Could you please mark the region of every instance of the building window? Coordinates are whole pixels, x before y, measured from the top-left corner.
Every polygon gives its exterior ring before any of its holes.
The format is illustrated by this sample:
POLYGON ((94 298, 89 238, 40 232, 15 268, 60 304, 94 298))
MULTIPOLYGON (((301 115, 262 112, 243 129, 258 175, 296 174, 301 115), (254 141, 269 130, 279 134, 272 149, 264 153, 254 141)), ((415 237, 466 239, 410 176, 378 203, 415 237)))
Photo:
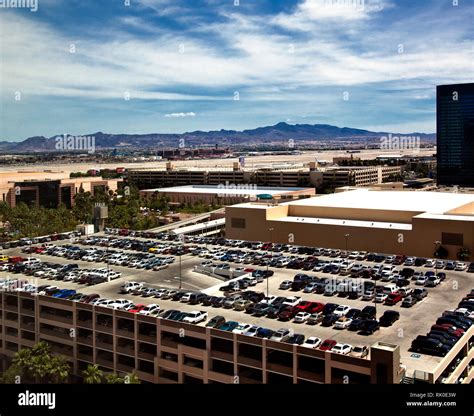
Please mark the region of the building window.
POLYGON ((442 233, 442 244, 447 245, 459 246, 463 246, 464 245, 463 240, 463 234, 446 233, 442 233))
POLYGON ((231 218, 231 227, 234 228, 238 228, 245 229, 246 227, 246 219, 242 218, 231 218))

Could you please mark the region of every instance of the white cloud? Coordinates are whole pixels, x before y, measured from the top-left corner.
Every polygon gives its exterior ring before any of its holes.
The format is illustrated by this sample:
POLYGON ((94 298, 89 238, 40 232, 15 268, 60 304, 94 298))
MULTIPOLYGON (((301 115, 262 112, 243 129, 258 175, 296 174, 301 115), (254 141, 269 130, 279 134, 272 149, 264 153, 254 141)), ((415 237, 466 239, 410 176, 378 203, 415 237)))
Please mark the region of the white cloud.
POLYGON ((165 117, 170 118, 181 118, 190 117, 194 117, 197 115, 193 112, 189 112, 183 113, 185 112, 180 112, 178 113, 170 113, 165 115, 165 117))

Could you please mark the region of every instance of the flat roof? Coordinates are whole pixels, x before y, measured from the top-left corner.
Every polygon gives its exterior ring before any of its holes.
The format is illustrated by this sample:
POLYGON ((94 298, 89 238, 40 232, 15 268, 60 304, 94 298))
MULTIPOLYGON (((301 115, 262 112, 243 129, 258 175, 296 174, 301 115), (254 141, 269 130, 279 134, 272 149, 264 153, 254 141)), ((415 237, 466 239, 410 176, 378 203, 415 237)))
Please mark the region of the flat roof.
POLYGON ((241 184, 233 185, 235 184, 223 184, 222 186, 216 185, 189 185, 163 188, 159 188, 142 190, 141 192, 177 193, 210 194, 241 195, 257 195, 262 194, 277 195, 308 190, 314 190, 314 188, 306 187, 307 188, 293 187, 262 187, 258 186, 241 184))
POLYGON ((287 216, 272 220, 272 221, 287 222, 295 223, 312 224, 330 225, 341 226, 345 226, 371 228, 389 229, 402 230, 412 230, 412 224, 382 222, 370 221, 348 220, 325 218, 301 217, 287 216))
POLYGON ((474 194, 445 193, 435 192, 385 191, 378 191, 366 189, 355 190, 320 196, 305 199, 292 202, 284 203, 293 206, 308 206, 359 209, 414 212, 436 214, 443 214, 454 209, 470 203, 474 203, 474 194))

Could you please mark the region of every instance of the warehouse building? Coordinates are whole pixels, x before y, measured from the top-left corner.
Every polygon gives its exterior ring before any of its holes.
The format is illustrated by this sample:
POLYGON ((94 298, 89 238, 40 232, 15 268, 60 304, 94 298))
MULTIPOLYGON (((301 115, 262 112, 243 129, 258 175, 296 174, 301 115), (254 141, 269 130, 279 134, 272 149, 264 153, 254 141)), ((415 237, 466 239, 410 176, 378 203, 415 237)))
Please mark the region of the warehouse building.
POLYGON ((448 250, 448 257, 455 259, 459 249, 466 248, 474 253, 474 194, 372 190, 364 188, 270 206, 264 203, 245 203, 226 208, 226 234, 227 238, 257 241, 269 241, 319 247, 324 247, 396 254, 403 254, 427 257, 433 257, 435 250, 434 243, 437 242, 448 250))
POLYGON ((289 200, 301 198, 307 198, 315 195, 315 188, 263 187, 250 184, 235 184, 228 181, 219 185, 196 185, 180 186, 165 188, 149 189, 140 191, 140 195, 144 198, 157 198, 161 196, 165 196, 173 203, 193 203, 198 201, 209 204, 228 205, 255 200, 261 197, 270 198, 273 200, 289 200))

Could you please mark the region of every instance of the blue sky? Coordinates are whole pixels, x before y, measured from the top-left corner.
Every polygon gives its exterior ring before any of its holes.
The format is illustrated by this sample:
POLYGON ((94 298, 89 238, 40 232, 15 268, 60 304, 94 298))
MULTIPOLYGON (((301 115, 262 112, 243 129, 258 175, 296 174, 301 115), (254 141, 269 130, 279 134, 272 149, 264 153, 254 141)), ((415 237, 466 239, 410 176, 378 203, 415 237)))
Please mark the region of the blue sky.
POLYGON ((241 0, 235 5, 233 0, 130 0, 129 6, 125 0, 38 0, 38 11, 0 7, 0 140, 21 140, 34 135, 85 134, 97 132, 120 133, 182 132, 197 130, 242 129, 275 124, 281 121, 292 123, 327 124, 405 133, 435 131, 435 85, 449 83, 472 82, 474 71, 474 0, 459 0, 458 7, 450 0, 241 0))

